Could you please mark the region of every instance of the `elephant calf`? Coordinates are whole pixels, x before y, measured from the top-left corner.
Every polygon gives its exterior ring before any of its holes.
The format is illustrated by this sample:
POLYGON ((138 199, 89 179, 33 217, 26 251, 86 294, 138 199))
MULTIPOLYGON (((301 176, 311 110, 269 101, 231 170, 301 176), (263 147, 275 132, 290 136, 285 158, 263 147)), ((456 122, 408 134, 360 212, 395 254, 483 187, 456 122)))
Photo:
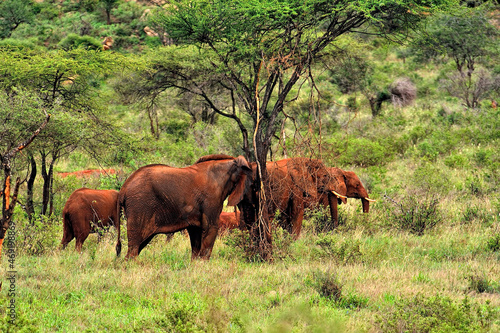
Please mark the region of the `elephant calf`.
POLYGON ((228 230, 235 229, 240 227, 240 214, 239 210, 234 212, 222 212, 219 216, 219 232, 224 232, 228 230))
POLYGON ((75 249, 81 253, 82 245, 90 233, 94 233, 103 228, 112 225, 116 227, 119 223, 117 209, 118 190, 96 190, 85 188, 81 188, 76 190, 71 194, 66 203, 63 210, 63 237, 61 243, 63 250, 73 238, 76 238, 76 244, 75 249))

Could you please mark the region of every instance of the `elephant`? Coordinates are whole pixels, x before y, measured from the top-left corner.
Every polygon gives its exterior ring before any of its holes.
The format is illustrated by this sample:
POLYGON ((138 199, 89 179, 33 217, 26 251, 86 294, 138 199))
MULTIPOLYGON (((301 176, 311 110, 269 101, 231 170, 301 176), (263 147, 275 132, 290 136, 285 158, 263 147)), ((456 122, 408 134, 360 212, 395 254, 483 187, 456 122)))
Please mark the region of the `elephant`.
MULTIPOLYGON (((364 214, 369 212, 369 208, 370 202, 375 202, 375 200, 369 198, 368 193, 358 176, 352 171, 347 171, 333 167, 328 168, 331 175, 336 178, 340 185, 338 192, 347 198, 354 198, 361 199, 364 214)), ((328 202, 326 197, 322 196, 319 201, 323 206, 327 206, 328 202)), ((344 200, 339 200, 339 205, 341 202, 346 203, 346 199, 342 199, 344 200)))
MULTIPOLYGON (((280 217, 280 225, 292 234, 295 239, 300 235, 302 224, 304 209, 318 202, 319 199, 324 197, 330 208, 332 218, 334 225, 338 225, 337 206, 337 199, 345 197, 337 192, 339 185, 336 178, 331 176, 327 169, 320 160, 305 158, 290 158, 266 163, 268 178, 264 185, 269 217, 272 219, 279 210, 280 217)), ((245 196, 239 205, 245 225, 250 229, 257 219, 256 214, 258 202, 256 192, 258 184, 247 182, 245 196)), ((252 164, 253 174, 253 179, 256 180, 256 165, 252 164)))
MULTIPOLYGON (((154 164, 141 167, 129 176, 119 192, 117 205, 119 213, 122 208, 127 221, 128 252, 125 258, 129 259, 137 256, 156 234, 167 234, 186 229, 189 235, 192 253, 191 258, 209 259, 218 233, 218 218, 221 213, 225 199, 228 198, 228 206, 234 206, 242 199, 246 176, 251 170, 244 156, 234 157, 221 154, 204 156, 198 159, 195 164, 182 168, 175 168, 160 164, 154 164)), ((117 257, 121 250, 120 231, 118 237, 116 248, 117 257)))
POLYGON ((240 213, 239 211, 235 211, 233 212, 221 212, 221 213, 219 217, 219 232, 224 232, 228 230, 235 229, 240 227, 240 213))
POLYGON ((83 243, 87 239, 88 235, 106 227, 119 225, 119 216, 116 209, 117 205, 118 191, 114 190, 97 190, 86 188, 81 188, 74 191, 68 199, 63 209, 63 237, 61 243, 63 250, 73 238, 76 238, 76 251, 81 252, 83 243))

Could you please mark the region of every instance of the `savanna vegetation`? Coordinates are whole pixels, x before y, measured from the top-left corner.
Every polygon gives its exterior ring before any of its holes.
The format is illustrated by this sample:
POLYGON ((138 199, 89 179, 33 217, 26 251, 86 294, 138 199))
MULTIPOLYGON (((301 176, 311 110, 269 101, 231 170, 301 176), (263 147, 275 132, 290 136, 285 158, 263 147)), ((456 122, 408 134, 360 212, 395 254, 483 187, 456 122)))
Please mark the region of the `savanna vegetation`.
MULTIPOLYGON (((0 2, 0 75, 1 239, 5 239, 1 255, 0 328, 2 332, 106 331, 187 332, 500 332, 500 160, 500 84, 499 1, 363 1, 132 1, 70 0, 58 1, 4 0, 0 2), (339 207, 340 227, 333 229, 326 209, 307 210, 302 232, 297 241, 273 223, 273 250, 265 256, 269 243, 256 250, 247 231, 234 230, 218 235, 210 261, 191 260, 189 238, 178 232, 168 242, 163 235, 156 236, 138 257, 128 261, 115 255, 116 230, 112 227, 87 239, 80 254, 74 251, 74 241, 62 251, 62 209, 68 197, 76 188, 119 189, 129 174, 145 164, 162 163, 177 167, 189 166, 201 156, 220 153, 244 157, 253 162, 302 156, 322 159, 325 165, 355 171, 375 201, 366 215, 357 199, 339 207), (106 170, 87 175, 87 169, 106 170)), ((126 220, 120 232, 126 248, 126 220)))

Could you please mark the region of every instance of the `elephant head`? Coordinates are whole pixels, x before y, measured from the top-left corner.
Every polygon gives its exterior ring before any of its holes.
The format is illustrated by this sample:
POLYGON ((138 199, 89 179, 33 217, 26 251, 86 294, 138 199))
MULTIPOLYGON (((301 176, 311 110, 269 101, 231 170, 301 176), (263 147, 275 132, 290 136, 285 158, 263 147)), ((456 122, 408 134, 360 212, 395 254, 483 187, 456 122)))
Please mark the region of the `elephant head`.
POLYGON ((361 199, 364 213, 369 213, 369 208, 370 202, 374 202, 375 200, 369 198, 368 193, 362 184, 360 179, 354 172, 350 171, 343 171, 347 191, 346 196, 350 198, 356 198, 361 199))

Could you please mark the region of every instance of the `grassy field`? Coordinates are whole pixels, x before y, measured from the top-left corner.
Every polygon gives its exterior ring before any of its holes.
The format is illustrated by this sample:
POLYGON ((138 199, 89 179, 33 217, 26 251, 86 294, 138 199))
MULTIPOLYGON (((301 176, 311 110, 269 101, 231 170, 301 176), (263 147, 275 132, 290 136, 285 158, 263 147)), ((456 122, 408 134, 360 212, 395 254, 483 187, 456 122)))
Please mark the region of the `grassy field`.
MULTIPOLYGON (((370 215, 361 214, 358 202, 351 202, 341 209, 342 226, 334 232, 320 232, 321 213, 310 214, 300 239, 294 242, 278 228, 275 233, 275 260, 270 263, 252 261, 245 253, 245 247, 241 245, 244 234, 238 231, 221 236, 217 241, 210 261, 190 261, 189 239, 179 232, 169 243, 161 234, 133 261, 115 257, 114 248, 116 237, 113 229, 97 242, 97 235, 91 235, 85 244, 83 254, 73 252, 74 241, 66 251, 46 247, 40 256, 21 252, 14 258, 17 274, 15 283, 16 321, 13 327, 4 316, 0 331, 80 332, 84 331, 257 332, 496 332, 500 330, 500 243, 498 219, 484 224, 477 221, 455 224, 445 221, 421 237, 386 225, 382 221, 388 217, 384 204, 374 204, 370 215)), ((11 298, 1 292, 0 304, 8 304, 11 298)), ((55 223, 52 228, 57 235, 61 228, 55 223)), ((8 258, 3 255, 4 266, 8 258)))

